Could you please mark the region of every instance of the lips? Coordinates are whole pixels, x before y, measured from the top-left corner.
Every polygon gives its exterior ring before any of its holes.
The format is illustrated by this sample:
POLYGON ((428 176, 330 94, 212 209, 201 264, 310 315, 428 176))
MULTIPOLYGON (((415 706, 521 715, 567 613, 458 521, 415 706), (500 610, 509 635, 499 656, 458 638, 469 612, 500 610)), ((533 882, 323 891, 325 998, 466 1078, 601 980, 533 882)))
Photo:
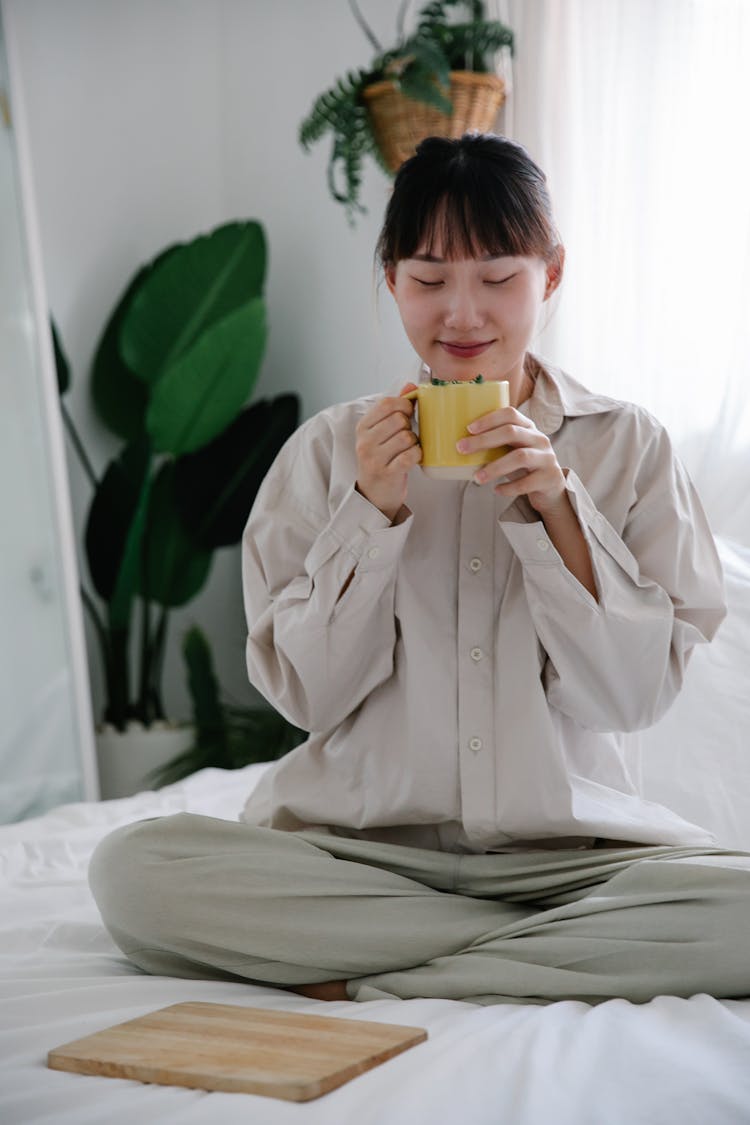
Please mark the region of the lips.
POLYGON ((492 340, 486 341, 460 341, 452 342, 439 340, 438 342, 445 352, 450 355, 457 358, 473 358, 482 354, 493 342, 492 340))

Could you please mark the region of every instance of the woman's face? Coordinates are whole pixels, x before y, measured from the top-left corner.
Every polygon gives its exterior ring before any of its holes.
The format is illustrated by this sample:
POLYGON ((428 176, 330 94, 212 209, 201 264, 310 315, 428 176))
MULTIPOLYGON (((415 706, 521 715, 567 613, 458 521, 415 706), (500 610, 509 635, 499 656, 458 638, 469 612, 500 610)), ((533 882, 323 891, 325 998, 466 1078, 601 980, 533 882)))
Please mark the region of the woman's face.
POLYGON ((471 380, 481 373, 485 379, 507 379, 510 383, 511 403, 517 406, 522 388, 524 358, 535 332, 540 308, 558 285, 562 272, 562 252, 554 265, 548 265, 539 257, 500 257, 444 259, 438 246, 430 254, 420 248, 414 256, 386 269, 386 281, 396 301, 406 333, 414 349, 436 378, 471 380))

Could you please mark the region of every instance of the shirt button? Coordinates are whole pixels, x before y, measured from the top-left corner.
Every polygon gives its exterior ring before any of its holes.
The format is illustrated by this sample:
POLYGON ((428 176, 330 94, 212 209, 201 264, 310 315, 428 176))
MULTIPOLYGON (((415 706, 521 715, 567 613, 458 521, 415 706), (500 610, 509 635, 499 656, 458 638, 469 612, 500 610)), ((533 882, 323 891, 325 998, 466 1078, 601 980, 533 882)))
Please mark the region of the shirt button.
POLYGON ((470 560, 469 566, 471 570, 476 573, 480 570, 483 564, 481 558, 475 557, 470 560))
POLYGON ((547 551, 550 545, 547 539, 537 539, 537 546, 540 551, 547 551))
POLYGON ((470 653, 471 659, 476 662, 480 661, 483 657, 483 651, 478 647, 473 647, 470 653))
POLYGON ((471 751, 477 752, 481 749, 483 744, 481 739, 477 737, 472 737, 468 744, 471 751))
POLYGON ((380 550, 378 547, 371 547, 367 552, 367 558, 374 560, 379 556, 380 550))

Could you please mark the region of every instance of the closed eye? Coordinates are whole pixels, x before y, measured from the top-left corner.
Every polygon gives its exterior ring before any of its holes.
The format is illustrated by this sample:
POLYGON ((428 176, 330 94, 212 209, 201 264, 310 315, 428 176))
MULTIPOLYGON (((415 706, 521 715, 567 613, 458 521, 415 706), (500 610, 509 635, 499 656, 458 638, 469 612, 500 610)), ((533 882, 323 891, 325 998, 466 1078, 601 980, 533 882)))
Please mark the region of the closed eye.
POLYGON ((443 282, 439 280, 437 281, 428 281, 417 277, 413 277, 413 280, 417 281, 421 285, 425 287, 435 287, 439 286, 443 284, 443 282))
POLYGON ((497 280, 493 280, 487 279, 485 284, 496 286, 503 285, 517 275, 515 273, 502 279, 497 280))

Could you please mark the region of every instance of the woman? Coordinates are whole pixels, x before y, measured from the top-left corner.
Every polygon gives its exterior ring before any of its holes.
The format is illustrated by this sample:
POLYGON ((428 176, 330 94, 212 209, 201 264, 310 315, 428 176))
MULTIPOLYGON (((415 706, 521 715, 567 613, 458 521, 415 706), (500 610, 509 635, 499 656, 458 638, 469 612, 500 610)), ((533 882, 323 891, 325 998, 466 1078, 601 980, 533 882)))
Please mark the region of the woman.
POLYGON ((249 679, 310 739, 265 772, 237 824, 183 814, 126 827, 102 843, 92 862, 91 882, 105 920, 123 950, 147 971, 189 976, 229 973, 325 999, 438 996, 483 1004, 622 997, 641 1003, 660 993, 735 996, 750 994, 750 964, 735 938, 749 923, 750 855, 722 851, 710 833, 638 795, 620 750, 618 734, 653 724, 677 696, 692 647, 710 640, 725 615, 720 564, 700 503, 661 426, 641 408, 592 393, 528 351, 542 309, 563 278, 564 252, 554 227, 544 176, 520 146, 497 136, 466 136, 459 140, 427 139, 397 175, 378 247, 385 276, 416 354, 440 379, 506 379, 511 407, 483 416, 459 448, 510 448, 469 482, 431 480, 417 470, 420 450, 408 398, 372 396, 327 409, 304 424, 283 448, 258 494, 242 543, 249 679))

